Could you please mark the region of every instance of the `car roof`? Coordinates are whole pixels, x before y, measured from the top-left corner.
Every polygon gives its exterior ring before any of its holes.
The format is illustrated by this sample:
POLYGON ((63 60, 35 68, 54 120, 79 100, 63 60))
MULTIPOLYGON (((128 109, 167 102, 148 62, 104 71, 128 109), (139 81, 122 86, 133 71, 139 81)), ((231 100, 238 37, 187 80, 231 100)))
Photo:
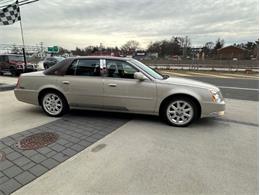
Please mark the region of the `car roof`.
POLYGON ((117 60, 121 60, 126 61, 131 59, 132 58, 122 57, 107 56, 78 56, 76 57, 69 57, 72 59, 106 59, 117 60))
POLYGON ((24 55, 18 54, 0 54, 0 56, 22 56, 24 55))

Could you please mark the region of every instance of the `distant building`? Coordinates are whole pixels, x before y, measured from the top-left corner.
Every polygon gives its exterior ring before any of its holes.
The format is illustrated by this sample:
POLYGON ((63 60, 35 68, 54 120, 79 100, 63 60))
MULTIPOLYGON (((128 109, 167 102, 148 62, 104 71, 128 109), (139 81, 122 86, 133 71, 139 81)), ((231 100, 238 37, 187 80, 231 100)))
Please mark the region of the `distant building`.
POLYGON ((217 50, 217 58, 220 59, 231 60, 236 59, 238 60, 245 59, 247 51, 248 50, 244 49, 234 46, 228 46, 217 50))
POLYGON ((137 50, 136 52, 135 50, 133 57, 138 60, 145 60, 143 59, 147 58, 147 53, 145 51, 141 50, 137 50))

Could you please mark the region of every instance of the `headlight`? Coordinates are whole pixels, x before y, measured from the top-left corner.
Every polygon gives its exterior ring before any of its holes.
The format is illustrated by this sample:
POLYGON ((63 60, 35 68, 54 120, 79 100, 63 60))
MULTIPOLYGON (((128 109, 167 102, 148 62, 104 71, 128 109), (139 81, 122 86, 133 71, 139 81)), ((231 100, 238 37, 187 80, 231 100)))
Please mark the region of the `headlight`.
POLYGON ((209 90, 210 92, 212 102, 216 103, 220 103, 222 101, 222 97, 220 93, 220 91, 216 91, 216 90, 211 89, 209 90))

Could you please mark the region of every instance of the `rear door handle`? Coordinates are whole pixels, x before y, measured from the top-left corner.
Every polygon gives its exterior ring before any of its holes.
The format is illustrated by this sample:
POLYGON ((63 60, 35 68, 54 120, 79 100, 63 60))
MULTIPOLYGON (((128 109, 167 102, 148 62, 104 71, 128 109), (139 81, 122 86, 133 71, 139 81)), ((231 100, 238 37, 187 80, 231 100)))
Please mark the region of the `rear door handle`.
POLYGON ((108 86, 112 87, 116 87, 118 85, 116 84, 108 84, 108 86))
POLYGON ((63 84, 70 84, 70 82, 68 81, 62 81, 63 84))

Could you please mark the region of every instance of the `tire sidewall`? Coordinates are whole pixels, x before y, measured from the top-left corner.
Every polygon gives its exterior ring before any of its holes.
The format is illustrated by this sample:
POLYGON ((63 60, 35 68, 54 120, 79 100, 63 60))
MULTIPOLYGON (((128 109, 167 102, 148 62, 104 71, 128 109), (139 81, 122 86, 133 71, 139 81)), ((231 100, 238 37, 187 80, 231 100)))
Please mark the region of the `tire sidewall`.
POLYGON ((164 121, 170 125, 172 126, 179 127, 186 127, 188 126, 195 121, 196 118, 198 118, 198 109, 195 103, 190 98, 182 97, 177 97, 179 98, 175 98, 168 101, 163 105, 161 114, 164 121), (167 110, 170 104, 171 104, 176 101, 184 101, 191 105, 191 106, 193 110, 193 114, 192 118, 188 123, 184 124, 176 124, 171 122, 167 116, 167 110))
POLYGON ((47 92, 42 95, 41 100, 41 106, 44 112, 49 116, 54 117, 58 117, 64 115, 66 113, 68 109, 67 102, 63 96, 59 93, 50 91, 51 92, 47 92), (45 109, 43 103, 44 98, 47 94, 48 95, 50 94, 54 94, 60 98, 62 102, 62 109, 60 113, 59 111, 59 113, 55 115, 51 114, 47 111, 45 109))

